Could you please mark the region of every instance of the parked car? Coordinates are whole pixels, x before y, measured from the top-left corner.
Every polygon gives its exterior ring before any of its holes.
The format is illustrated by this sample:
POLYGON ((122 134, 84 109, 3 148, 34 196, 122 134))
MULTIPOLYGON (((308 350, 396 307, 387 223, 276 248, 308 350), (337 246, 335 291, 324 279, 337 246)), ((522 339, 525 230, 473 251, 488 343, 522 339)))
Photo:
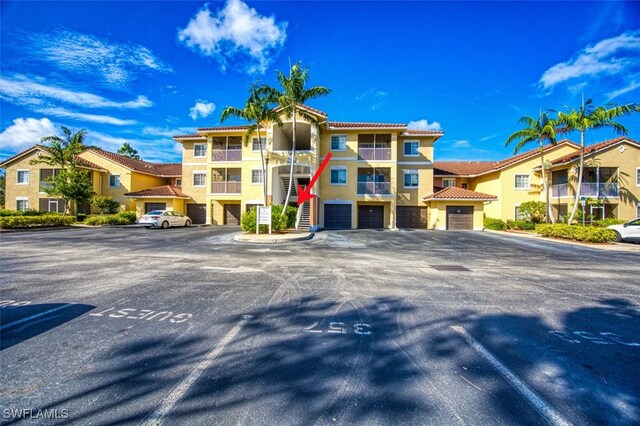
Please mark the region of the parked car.
POLYGON ((154 210, 156 211, 151 211, 142 216, 138 223, 145 226, 145 228, 158 227, 165 229, 174 226, 190 226, 192 223, 191 219, 187 216, 177 212, 164 210, 154 210))
POLYGON ((620 225, 612 225, 607 227, 607 229, 612 229, 616 234, 616 241, 627 241, 640 242, 640 217, 620 225))

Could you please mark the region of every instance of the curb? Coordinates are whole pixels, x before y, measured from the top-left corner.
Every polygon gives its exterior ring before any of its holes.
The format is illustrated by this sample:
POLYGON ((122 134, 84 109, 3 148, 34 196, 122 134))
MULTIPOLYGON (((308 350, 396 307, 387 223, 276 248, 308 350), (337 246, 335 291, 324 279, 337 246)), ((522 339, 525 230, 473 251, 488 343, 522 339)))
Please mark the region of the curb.
POLYGON ((314 232, 310 232, 294 237, 285 237, 284 235, 264 236, 265 234, 261 237, 256 237, 255 235, 251 234, 238 233, 233 237, 234 241, 239 242, 247 243, 268 244, 273 244, 294 242, 310 240, 314 237, 314 232))
POLYGON ((545 242, 554 242, 587 248, 591 248, 603 250, 632 252, 640 252, 640 247, 631 243, 619 243, 615 242, 607 243, 586 243, 556 238, 543 237, 537 234, 519 233, 484 229, 485 232, 498 235, 506 236, 512 236, 529 239, 532 239, 545 242))

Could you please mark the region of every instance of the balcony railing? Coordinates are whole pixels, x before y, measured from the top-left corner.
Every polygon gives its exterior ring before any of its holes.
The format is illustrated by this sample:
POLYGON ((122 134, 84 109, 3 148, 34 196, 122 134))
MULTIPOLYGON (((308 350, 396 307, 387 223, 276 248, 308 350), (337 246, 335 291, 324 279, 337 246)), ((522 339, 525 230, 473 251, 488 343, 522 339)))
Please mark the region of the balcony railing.
POLYGON ((212 150, 212 161, 241 161, 242 157, 242 153, 241 149, 232 149, 228 150, 212 150))
POLYGON ((372 160, 391 160, 391 148, 358 148, 358 159, 361 160, 371 161, 372 160))
POLYGON ((241 181, 215 181, 217 182, 212 182, 211 187, 211 192, 215 194, 216 193, 221 194, 219 193, 226 194, 241 194, 241 181))
MULTIPOLYGON (((606 197, 619 197, 619 188, 618 183, 581 183, 580 196, 601 198, 606 197)), ((569 196, 569 184, 552 185, 552 197, 562 197, 569 196)))
POLYGON ((390 182, 357 182, 357 195, 383 195, 391 193, 391 186, 390 182))

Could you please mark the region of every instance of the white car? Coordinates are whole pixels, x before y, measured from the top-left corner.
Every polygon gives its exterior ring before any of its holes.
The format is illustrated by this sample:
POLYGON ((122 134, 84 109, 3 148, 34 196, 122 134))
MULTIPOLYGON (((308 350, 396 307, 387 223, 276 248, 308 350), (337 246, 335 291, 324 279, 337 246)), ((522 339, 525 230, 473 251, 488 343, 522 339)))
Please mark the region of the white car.
POLYGON ((616 241, 627 241, 640 242, 640 217, 630 221, 623 224, 617 225, 611 225, 606 228, 613 230, 616 234, 616 241))
POLYGON ((154 210, 156 211, 151 211, 142 216, 138 223, 145 226, 145 228, 158 227, 165 229, 174 226, 190 226, 192 222, 189 217, 177 212, 164 210, 154 210))

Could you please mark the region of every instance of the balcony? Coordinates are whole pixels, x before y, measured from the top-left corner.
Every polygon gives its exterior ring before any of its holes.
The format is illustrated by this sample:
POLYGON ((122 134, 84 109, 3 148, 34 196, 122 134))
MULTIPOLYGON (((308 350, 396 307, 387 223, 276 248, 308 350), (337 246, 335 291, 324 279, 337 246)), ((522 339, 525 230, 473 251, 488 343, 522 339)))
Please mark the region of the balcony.
POLYGON ((372 161, 383 160, 391 160, 391 148, 358 148, 358 160, 372 161))
POLYGON ((242 149, 236 149, 220 150, 214 149, 212 152, 212 161, 224 162, 235 161, 242 161, 242 149))
POLYGON ((357 184, 357 195, 384 195, 391 194, 391 186, 390 182, 360 182, 360 180, 357 184))
MULTIPOLYGON (((608 198, 619 197, 619 187, 618 183, 588 183, 581 183, 581 188, 580 195, 585 197, 608 198)), ((558 184, 551 187, 552 197, 565 197, 573 195, 569 193, 569 184, 558 184)))
POLYGON ((241 181, 216 181, 211 183, 211 193, 216 194, 241 194, 241 181))

